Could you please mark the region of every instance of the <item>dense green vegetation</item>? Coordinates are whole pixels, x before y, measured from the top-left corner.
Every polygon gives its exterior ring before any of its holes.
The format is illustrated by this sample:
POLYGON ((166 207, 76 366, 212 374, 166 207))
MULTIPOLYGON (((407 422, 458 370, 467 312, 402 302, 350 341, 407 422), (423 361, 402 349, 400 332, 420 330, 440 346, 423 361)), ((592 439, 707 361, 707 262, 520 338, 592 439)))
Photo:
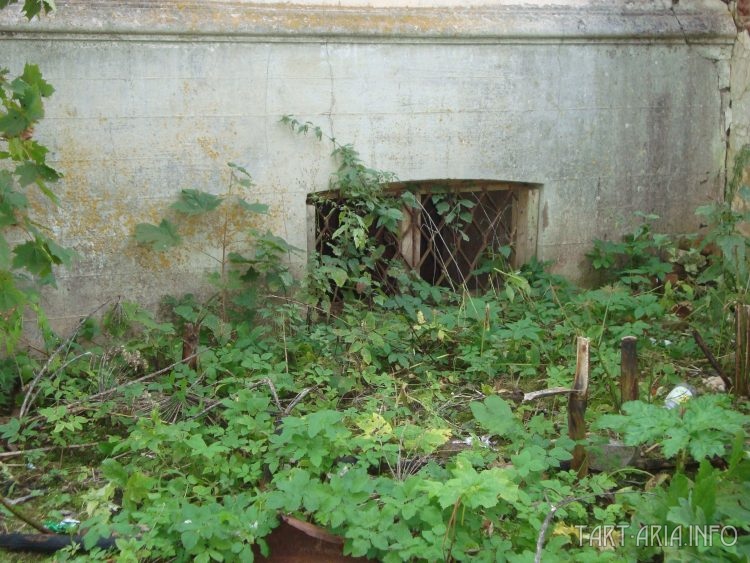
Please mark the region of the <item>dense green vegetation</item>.
MULTIPOLYGON (((22 377, 21 412, 0 425, 2 440, 25 451, 24 465, 3 463, 5 497, 36 490, 33 510, 59 516, 63 507, 81 518, 87 544, 115 532, 120 560, 251 560, 253 545, 265 552, 265 539, 284 513, 313 522, 345 538, 344 552, 384 560, 533 560, 542 544, 544 560, 702 558, 743 561, 748 555, 749 476, 746 405, 721 394, 705 394, 672 411, 662 407, 665 393, 682 380, 698 386, 709 368, 690 331, 697 328, 729 373, 734 342, 732 304, 746 299, 746 240, 737 236, 736 225, 745 217, 725 206, 699 210, 712 223, 703 238, 679 240, 652 232, 650 216, 623 242, 595 241, 591 263, 608 277, 595 290, 576 287, 534 262, 514 272, 500 254, 481 266, 492 275, 486 294, 432 286, 390 263, 387 288, 377 264, 384 251, 370 233, 377 224, 396 229, 403 205, 415 205, 413 195, 390 199, 382 192, 383 173, 366 168, 352 147, 335 144, 333 156, 339 164, 331 185, 346 194, 330 254, 313 258, 307 278, 296 283, 284 268, 285 242, 269 233, 250 232, 253 251, 241 255, 233 249, 232 229, 223 228, 213 297, 187 295, 167 299, 159 318, 131 303, 107 304, 104 314, 85 318, 67 340, 47 332, 44 354, 15 350, 4 359, 3 378, 22 377), (519 392, 571 384, 575 363, 574 339, 583 335, 592 339, 589 421, 594 430, 584 444, 592 456, 611 437, 619 436, 626 445, 647 447, 667 471, 624 466, 580 477, 566 468, 574 443, 567 437, 565 401, 556 398, 519 403, 519 392), (626 334, 639 337, 642 378, 639 402, 618 405, 619 343, 626 334), (718 526, 701 545, 686 546, 635 540, 644 525, 672 535, 711 525, 730 527, 739 534, 722 543, 718 526), (618 527, 607 544, 596 526, 618 527)), ((185 189, 160 225, 138 225, 135 239, 161 253, 180 243, 179 222, 201 213, 225 227, 227 205, 253 215, 266 210, 240 197, 252 185, 247 171, 233 164, 229 189, 221 196, 185 189)), ((287 117, 283 121, 298 133, 320 130, 287 117)))
MULTIPOLYGON (((248 561, 267 550, 266 538, 287 513, 345 538, 344 553, 381 560, 576 561, 746 561, 750 555, 750 465, 747 436, 750 421, 746 399, 706 391, 702 382, 713 371, 695 338, 696 331, 726 375, 734 370, 734 307, 748 301, 748 241, 737 229, 749 216, 724 203, 698 209, 708 227, 698 235, 675 237, 654 232, 655 217, 647 215, 623 241, 593 241, 590 259, 599 279, 596 288, 578 288, 537 262, 511 268, 512 247, 498 249, 478 266, 489 278, 488 291, 432 286, 387 258, 387 250, 373 232, 381 228, 396 232, 405 207, 420 204, 409 190, 394 199, 383 190, 392 175, 366 167, 353 147, 329 139, 315 126, 286 116, 280 125, 330 144, 337 167, 330 186, 339 192, 338 225, 323 255, 311 256, 308 275, 296 281, 286 269, 288 253, 297 251, 272 233, 243 229, 234 217, 251 218, 267 210, 251 200, 252 182, 248 170, 231 163, 227 188, 221 196, 186 187, 159 225, 138 224, 133 240, 160 253, 184 244, 180 225, 199 216, 219 235, 198 253, 218 247, 213 294, 169 296, 158 313, 121 301, 104 304, 65 337, 49 330, 38 297, 39 286, 54 284, 54 268, 72 259, 29 214, 28 190, 35 185, 50 202, 57 202, 50 186, 60 175, 45 164, 46 149, 33 140, 33 126, 43 115, 42 100, 54 91, 32 64, 16 79, 0 72, 0 330, 4 344, 0 369, 0 438, 0 500, 27 499, 14 507, 39 522, 78 518, 85 548, 114 533, 119 561, 248 561), (568 468, 575 443, 567 436, 566 401, 559 396, 523 402, 523 392, 571 385, 576 364, 574 342, 579 335, 591 340, 591 371, 587 420, 591 433, 583 442, 595 470, 582 477, 568 468), (620 342, 625 335, 638 337, 641 378, 638 401, 619 404, 620 342), (702 393, 675 409, 664 409, 664 396, 681 381, 695 386, 702 393), (642 451, 635 461, 602 464, 613 439, 642 451), (33 311, 41 342, 33 348, 21 345, 28 313, 33 311)), ((470 202, 440 197, 435 206, 451 228, 460 230, 470 202)), ((57 560, 108 560, 112 553, 65 550, 57 560)), ((0 531, 32 530, 3 507, 0 531)), ((727 200, 750 194, 736 173, 727 200)), ((28 1, 24 8, 38 11, 54 3, 28 1)), ((750 152, 738 157, 738 171, 750 152)))

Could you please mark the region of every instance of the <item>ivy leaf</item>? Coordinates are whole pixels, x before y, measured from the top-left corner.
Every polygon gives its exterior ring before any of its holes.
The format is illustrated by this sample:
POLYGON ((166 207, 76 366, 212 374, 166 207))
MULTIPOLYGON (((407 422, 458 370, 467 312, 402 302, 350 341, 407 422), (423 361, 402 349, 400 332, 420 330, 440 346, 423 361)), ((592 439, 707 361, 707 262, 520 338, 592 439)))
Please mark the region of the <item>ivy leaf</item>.
POLYGON ((222 203, 222 198, 206 192, 191 189, 181 190, 180 199, 171 205, 170 207, 181 213, 188 215, 198 215, 215 209, 222 203))
POLYGON ((154 251, 163 251, 180 244, 181 240, 174 224, 164 218, 158 226, 146 223, 141 223, 135 226, 135 238, 138 243, 149 245, 154 251))

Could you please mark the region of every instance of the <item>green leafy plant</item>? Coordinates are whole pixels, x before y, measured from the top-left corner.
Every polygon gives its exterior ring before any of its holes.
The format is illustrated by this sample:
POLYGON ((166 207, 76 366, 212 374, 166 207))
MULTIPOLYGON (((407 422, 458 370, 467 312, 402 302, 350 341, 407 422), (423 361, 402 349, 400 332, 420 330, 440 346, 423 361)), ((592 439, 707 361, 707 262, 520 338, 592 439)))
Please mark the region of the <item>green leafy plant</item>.
POLYGON ((747 457, 744 436, 741 432, 732 441, 731 451, 724 469, 714 467, 707 458, 702 460, 698 469, 694 474, 678 473, 672 477, 667 486, 658 488, 647 494, 632 497, 628 502, 632 515, 623 532, 626 536, 640 539, 627 545, 623 555, 640 560, 661 557, 672 560, 744 561, 750 554, 750 543, 748 539, 750 508, 748 501, 750 489, 750 462, 747 457), (658 539, 644 539, 644 531, 658 530, 658 539))
MULTIPOLYGON (((267 213, 268 207, 264 204, 248 202, 243 196, 243 191, 249 190, 253 185, 252 178, 245 168, 229 162, 230 180, 226 193, 218 195, 194 189, 183 189, 178 198, 170 207, 181 221, 192 224, 201 218, 211 222, 205 225, 210 236, 203 235, 199 241, 193 241, 194 248, 218 265, 218 272, 211 274, 208 279, 218 288, 221 321, 227 322, 232 314, 246 314, 254 309, 258 298, 258 285, 262 284, 271 291, 286 292, 293 284, 293 279, 284 262, 288 254, 297 250, 281 238, 268 232, 262 232, 254 227, 248 228, 242 224, 246 218, 267 213), (255 248, 252 255, 243 254, 238 250, 243 250, 249 246, 255 248), (210 249, 211 243, 218 244, 218 253, 210 249)), ((136 225, 134 236, 137 242, 159 252, 168 251, 185 243, 176 224, 165 217, 158 225, 143 223, 136 225)), ((191 322, 197 321, 198 312, 184 312, 182 316, 191 322)))
POLYGON ((27 64, 22 75, 10 79, 7 70, 0 70, 0 160, 8 164, 0 173, 0 321, 6 350, 11 350, 22 332, 24 310, 28 307, 34 310, 42 321, 36 288, 40 285, 55 285, 53 266, 68 264, 73 254, 55 242, 48 232, 31 214, 30 203, 33 188, 50 203, 57 205, 57 198, 48 184, 60 179, 60 174, 45 163, 48 149, 32 139, 34 125, 44 116, 43 100, 54 92, 53 87, 44 80, 37 66, 27 64))
POLYGON ((617 280, 634 287, 649 287, 657 283, 663 283, 667 274, 673 271, 672 257, 675 251, 675 243, 670 236, 653 232, 651 224, 660 217, 652 214, 638 214, 643 221, 632 232, 624 237, 622 241, 595 240, 593 249, 588 255, 594 269, 601 272, 607 281, 617 280))
MULTIPOLYGON (((25 0, 22 9, 25 16, 30 20, 39 15, 42 11, 46 14, 56 9, 55 0, 25 0)), ((0 0, 0 9, 6 8, 7 6, 18 3, 18 0, 0 0)))
POLYGON ((682 408, 667 409, 662 406, 635 401, 623 404, 624 415, 607 415, 600 417, 595 426, 600 429, 608 429, 620 432, 626 445, 661 444, 663 454, 669 459, 680 455, 683 466, 686 454, 699 461, 716 456, 723 456, 727 447, 737 433, 744 432, 750 423, 750 418, 732 409, 730 399, 722 395, 706 395, 689 400, 682 408))
MULTIPOLYGON (((750 286, 750 255, 748 238, 739 231, 739 225, 750 222, 750 211, 734 208, 732 201, 700 207, 695 212, 708 223, 708 228, 699 245, 699 249, 708 250, 713 247, 719 252, 707 252, 709 264, 697 279, 698 283, 721 282, 725 289, 737 294, 746 295, 750 286)), ((743 185, 736 188, 737 198, 746 206, 750 201, 750 186, 743 185)))
MULTIPOLYGON (((392 197, 383 189, 393 176, 367 167, 353 148, 330 140, 338 167, 329 186, 348 197, 325 200, 340 216, 323 255, 312 257, 307 294, 287 291, 293 284, 282 259, 290 250, 283 240, 245 226, 266 208, 245 199, 252 180, 243 168, 230 164, 230 184, 222 193, 183 189, 162 222, 137 225, 134 239, 152 252, 203 254, 215 267, 216 296, 206 301, 192 294, 167 298, 172 323, 129 303, 115 302, 100 319, 90 318, 41 365, 28 357, 17 364, 35 383, 24 416, 0 423, 0 438, 27 449, 25 461, 41 467, 36 472, 19 463, 24 479, 50 491, 45 502, 57 509, 70 506, 81 515, 84 543, 90 548, 99 536, 117 535, 117 560, 251 560, 258 552, 268 556, 268 537, 284 518, 296 518, 341 537, 344 553, 386 561, 621 561, 677 556, 664 546, 583 546, 587 526, 617 525, 636 534, 642 525, 655 523, 669 530, 723 521, 747 532, 746 407, 716 396, 702 396, 673 411, 658 407, 665 385, 693 375, 703 359, 686 327, 704 326, 709 346, 726 341, 726 330, 713 327, 726 313, 728 290, 723 281, 698 284, 702 265, 678 281, 653 281, 681 259, 673 242, 656 236, 647 222, 618 248, 601 248, 600 258, 619 266, 621 277, 598 289, 577 288, 534 260, 517 270, 509 266, 510 248, 500 249, 483 264, 493 282, 487 292, 435 286, 388 262, 386 245, 374 230, 396 235, 404 206, 419 204, 412 196, 392 197), (571 384, 576 363, 573 340, 583 334, 592 339, 588 421, 592 423, 591 448, 615 432, 629 445, 661 445, 660 453, 681 467, 658 477, 630 466, 582 478, 566 468, 575 443, 565 435, 566 403, 554 397, 527 402, 525 392, 571 384), (641 393, 654 403, 628 403, 620 416, 616 397, 620 338, 637 335, 644 374, 641 393), (316 315, 336 292, 354 297, 316 315), (199 345, 186 352, 185 341, 197 325, 199 345), (688 321, 673 312, 677 304, 689 311, 688 321), (55 491, 53 478, 66 482, 66 491, 55 491), (273 291, 274 299, 257 298, 273 291)), ((459 237, 473 208, 450 195, 427 200, 459 237)), ((692 546, 688 556, 742 561, 744 543, 716 555, 692 546)), ((297 133, 325 137, 319 128, 287 116, 283 122, 297 133)), ((69 550, 59 560, 105 560, 114 554, 95 551, 82 557, 69 550)))
POLYGON ((312 289, 322 295, 327 295, 333 286, 334 300, 342 293, 353 295, 368 295, 381 289, 389 282, 390 273, 384 273, 390 266, 384 254, 386 249, 375 233, 382 228, 395 235, 403 214, 403 205, 415 206, 414 195, 407 191, 396 197, 385 193, 386 184, 395 180, 393 174, 365 166, 354 146, 339 143, 336 139, 325 136, 320 128, 309 122, 301 122, 288 114, 280 121, 296 133, 304 135, 311 131, 319 141, 325 137, 333 147, 331 155, 338 164, 337 170, 332 174, 329 184, 331 194, 320 196, 315 204, 335 206, 337 225, 324 251, 313 263, 310 279, 312 289))

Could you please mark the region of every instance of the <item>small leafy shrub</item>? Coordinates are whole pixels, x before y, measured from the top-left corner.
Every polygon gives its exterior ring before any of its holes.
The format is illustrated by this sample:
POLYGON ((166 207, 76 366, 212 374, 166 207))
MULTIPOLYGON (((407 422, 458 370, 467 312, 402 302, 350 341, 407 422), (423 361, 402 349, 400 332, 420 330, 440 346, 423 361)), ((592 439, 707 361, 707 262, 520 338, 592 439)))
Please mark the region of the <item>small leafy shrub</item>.
MULTIPOLYGON (((395 179, 393 174, 366 166, 353 146, 339 143, 335 139, 325 136, 333 147, 331 156, 339 164, 329 181, 329 188, 335 195, 330 198, 322 196, 316 201, 317 205, 335 206, 337 227, 323 250, 312 263, 308 282, 312 292, 321 298, 339 300, 343 294, 349 297, 370 296, 384 290, 392 283, 397 272, 389 272, 391 265, 384 244, 374 234, 383 228, 397 240, 399 222, 403 219, 402 207, 416 205, 414 195, 407 190, 397 197, 385 193, 385 185, 395 179)), ((318 140, 322 140, 325 135, 320 128, 309 122, 301 122, 291 116, 284 116, 281 121, 297 134, 306 134, 311 131, 318 140)))
POLYGON ((713 561, 746 561, 750 555, 750 463, 747 457, 744 434, 738 434, 733 441, 726 469, 717 468, 704 458, 694 476, 679 472, 672 477, 667 486, 654 488, 647 494, 632 497, 628 503, 632 515, 629 522, 624 522, 622 531, 625 536, 640 539, 624 544, 623 557, 640 561, 658 559, 688 561, 702 560, 713 561), (652 535, 655 529, 658 537, 646 538, 645 531, 652 535))
MULTIPOLYGON (((230 182, 226 193, 221 196, 193 189, 182 190, 177 201, 170 206, 187 228, 202 218, 208 221, 208 237, 203 232, 194 250, 207 255, 218 267, 218 271, 209 275, 209 280, 216 287, 221 321, 225 322, 232 318, 246 316, 256 308, 259 297, 258 291, 261 286, 267 290, 285 293, 295 283, 284 261, 288 254, 297 250, 281 238, 268 232, 262 232, 255 228, 247 228, 243 223, 253 215, 268 213, 268 206, 258 203, 250 203, 242 197, 242 192, 250 189, 253 185, 250 174, 243 167, 229 162, 230 182), (240 253, 250 246, 254 249, 251 255, 240 253), (212 245, 218 246, 218 252, 212 249, 212 245)), ((135 229, 135 240, 157 252, 167 251, 182 244, 183 240, 176 225, 165 217, 158 225, 139 223, 135 229)), ((196 322, 202 313, 189 305, 189 299, 182 308, 174 310, 188 322, 196 322)))
POLYGON ((722 456, 736 434, 744 432, 750 424, 750 419, 734 410, 728 397, 724 395, 706 395, 689 400, 682 408, 667 409, 662 406, 635 401, 623 405, 624 415, 613 414, 602 416, 596 423, 596 428, 613 430, 621 434, 626 445, 661 444, 663 453, 668 458, 690 455, 694 459, 698 461, 716 456, 722 456))
POLYGON ((0 161, 7 163, 0 172, 0 326, 5 351, 11 351, 23 331, 23 314, 27 307, 33 310, 43 323, 43 314, 38 304, 37 285, 55 285, 53 267, 71 262, 72 253, 55 242, 45 229, 32 217, 30 206, 31 188, 35 187, 40 195, 55 206, 58 199, 48 185, 59 179, 61 174, 46 164, 47 148, 32 139, 34 126, 44 115, 43 100, 54 92, 54 88, 44 80, 37 66, 27 64, 22 75, 10 79, 7 70, 0 69, 0 161))
POLYGON ((674 256, 675 249, 673 240, 670 236, 653 232, 651 223, 659 218, 655 215, 638 214, 642 221, 633 232, 625 236, 621 242, 598 239, 594 241, 594 248, 588 255, 594 269, 602 274, 605 282, 617 280, 634 287, 650 287, 657 283, 663 283, 666 277, 674 269, 670 258, 674 256))

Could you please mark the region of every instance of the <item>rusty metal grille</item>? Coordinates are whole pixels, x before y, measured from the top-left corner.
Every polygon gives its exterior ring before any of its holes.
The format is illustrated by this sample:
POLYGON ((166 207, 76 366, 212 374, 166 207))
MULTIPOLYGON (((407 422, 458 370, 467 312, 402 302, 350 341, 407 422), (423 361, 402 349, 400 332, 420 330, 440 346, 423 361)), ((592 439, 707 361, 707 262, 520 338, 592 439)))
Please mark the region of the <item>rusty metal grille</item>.
MULTIPOLYGON (((394 259, 401 261, 406 267, 433 285, 454 287, 463 286, 473 290, 487 289, 490 274, 476 272, 484 259, 500 253, 503 247, 514 247, 517 236, 517 219, 528 185, 482 181, 444 181, 396 183, 389 186, 388 192, 395 197, 408 189, 415 194, 419 206, 402 208, 403 218, 398 233, 394 234, 383 227, 371 229, 370 235, 384 247, 384 254, 376 264, 374 275, 380 282, 393 289, 388 274, 389 263, 394 259)), ((338 216, 343 201, 336 192, 324 192, 307 199, 314 208, 315 226, 314 247, 319 254, 331 254, 330 242, 339 225, 338 216)))

